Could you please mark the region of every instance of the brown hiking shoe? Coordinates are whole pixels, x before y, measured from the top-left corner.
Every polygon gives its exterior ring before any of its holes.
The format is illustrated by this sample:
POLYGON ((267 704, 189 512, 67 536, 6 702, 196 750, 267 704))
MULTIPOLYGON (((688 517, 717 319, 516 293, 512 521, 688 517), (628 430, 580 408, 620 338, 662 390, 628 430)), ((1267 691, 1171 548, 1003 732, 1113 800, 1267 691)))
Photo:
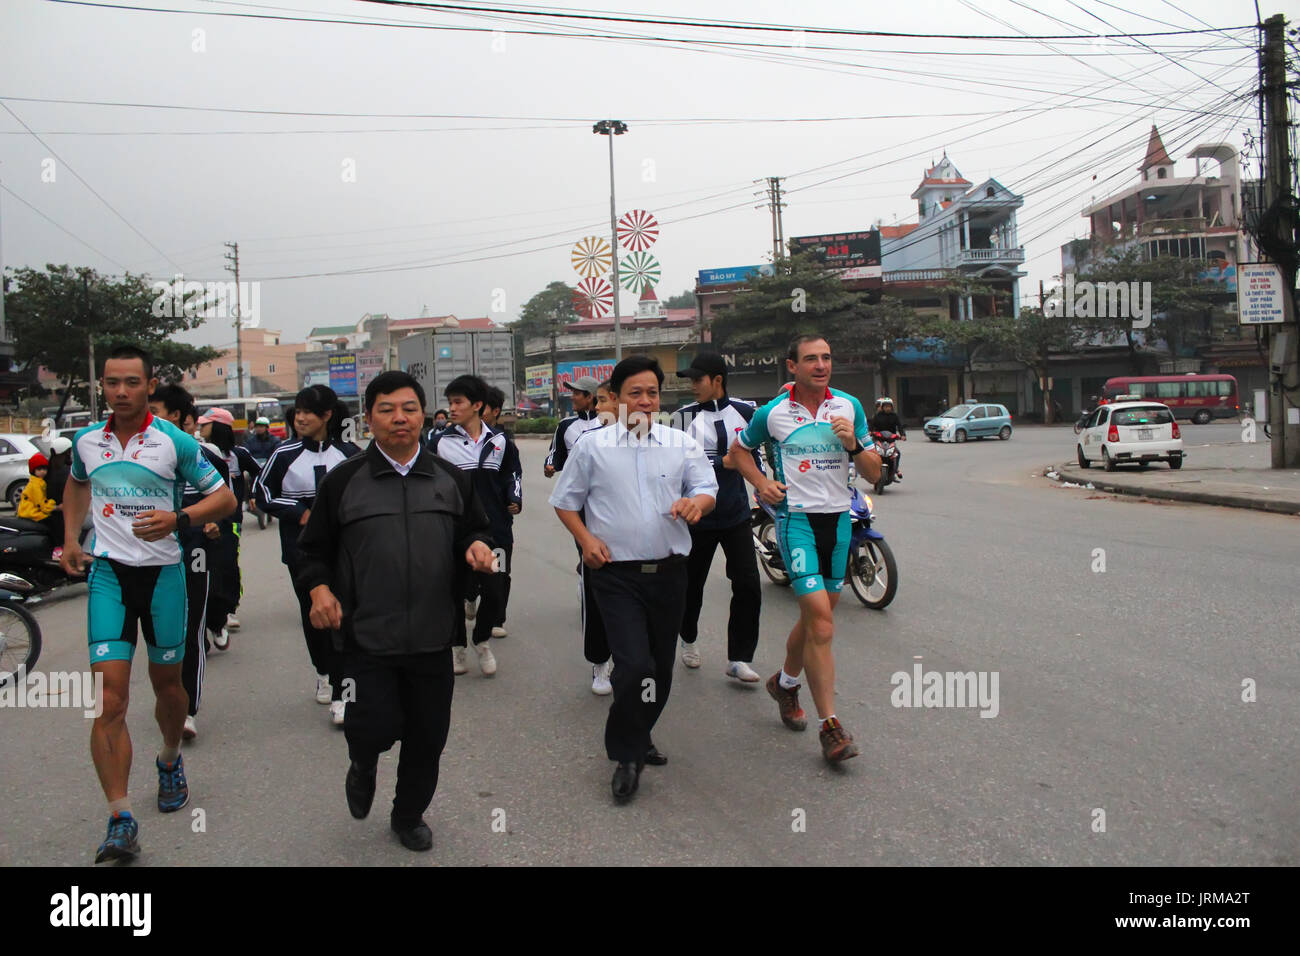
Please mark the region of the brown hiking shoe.
POLYGON ((781 720, 789 729, 796 731, 802 731, 807 728, 806 714, 800 706, 798 700, 798 687, 787 690, 781 687, 779 681, 780 671, 768 679, 765 685, 768 693, 778 703, 781 720))
POLYGON ((828 762, 840 762, 858 756, 860 752, 859 748, 854 744, 852 736, 847 733, 837 719, 831 718, 824 723, 819 734, 823 755, 828 762))

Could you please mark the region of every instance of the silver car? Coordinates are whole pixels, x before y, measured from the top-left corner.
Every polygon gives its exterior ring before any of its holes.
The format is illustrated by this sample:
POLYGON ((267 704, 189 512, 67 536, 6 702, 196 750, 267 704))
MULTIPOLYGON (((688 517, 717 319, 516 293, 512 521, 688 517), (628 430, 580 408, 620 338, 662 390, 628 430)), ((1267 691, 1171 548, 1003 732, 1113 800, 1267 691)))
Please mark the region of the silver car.
POLYGON ((0 487, 3 491, 5 501, 16 511, 23 490, 30 476, 28 464, 32 456, 41 450, 25 435, 6 433, 0 435, 0 487))

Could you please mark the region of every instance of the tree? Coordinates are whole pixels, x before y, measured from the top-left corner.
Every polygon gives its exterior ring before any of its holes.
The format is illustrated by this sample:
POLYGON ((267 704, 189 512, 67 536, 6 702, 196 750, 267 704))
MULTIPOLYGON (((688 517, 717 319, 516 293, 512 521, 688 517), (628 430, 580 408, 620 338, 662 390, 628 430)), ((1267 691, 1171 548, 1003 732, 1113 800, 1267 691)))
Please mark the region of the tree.
POLYGON ((791 338, 804 333, 823 334, 833 345, 837 357, 846 360, 885 362, 899 341, 913 337, 919 325, 914 311, 898 300, 883 296, 873 303, 871 292, 849 289, 836 272, 828 271, 811 253, 804 252, 779 261, 772 275, 753 275, 748 281, 748 291, 739 294, 731 308, 712 320, 712 342, 717 349, 783 355, 791 338))
POLYGON ((663 304, 666 309, 684 309, 688 308, 692 309, 696 308, 696 300, 693 291, 688 289, 677 295, 670 297, 663 301, 663 304))
POLYGON ((528 338, 549 336, 560 331, 566 326, 579 318, 574 306, 573 295, 575 290, 564 282, 552 280, 547 287, 530 298, 521 309, 520 317, 509 326, 513 334, 514 352, 516 359, 516 386, 522 389, 524 384, 525 344, 528 338))
POLYGON ((150 351, 155 358, 155 374, 164 381, 180 380, 186 372, 221 355, 219 351, 209 346, 195 346, 173 341, 172 335, 199 327, 206 319, 190 314, 169 290, 160 293, 147 276, 127 273, 121 280, 104 277, 91 268, 48 264, 44 271, 25 267, 12 270, 6 297, 6 314, 15 342, 15 360, 30 366, 41 365, 66 382, 64 404, 72 394, 88 404, 88 349, 92 336, 98 363, 116 345, 132 343, 150 351))
MULTIPOLYGON (((1114 249, 1089 262, 1074 275, 1074 289, 1082 282, 1116 283, 1138 292, 1139 303, 1130 294, 1128 311, 1113 315, 1109 301, 1103 317, 1078 295, 1078 303, 1090 314, 1078 315, 1080 309, 1072 307, 1078 327, 1108 342, 1115 342, 1122 337, 1128 351, 1131 373, 1140 374, 1144 371, 1140 348, 1163 339, 1173 356, 1190 353, 1196 346, 1210 343, 1215 305, 1224 293, 1199 278, 1210 269, 1206 260, 1164 256, 1146 259, 1142 248, 1135 244, 1123 249, 1114 249), (1147 308, 1146 288, 1150 289, 1149 309, 1150 327, 1134 326, 1133 313, 1147 308)), ((1097 303, 1108 297, 1098 294, 1097 303)))

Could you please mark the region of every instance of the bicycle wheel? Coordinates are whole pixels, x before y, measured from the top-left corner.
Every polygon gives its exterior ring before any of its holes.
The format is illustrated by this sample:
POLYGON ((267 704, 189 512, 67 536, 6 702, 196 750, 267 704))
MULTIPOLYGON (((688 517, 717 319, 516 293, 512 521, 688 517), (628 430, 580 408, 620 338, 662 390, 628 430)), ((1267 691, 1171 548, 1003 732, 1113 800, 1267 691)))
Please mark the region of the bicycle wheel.
POLYGON ((898 570, 892 551, 884 540, 868 539, 863 540, 850 558, 848 572, 849 582, 855 594, 866 607, 879 610, 890 604, 896 595, 898 580, 898 570))
POLYGON ((38 660, 41 648, 41 636, 39 624, 31 613, 19 605, 0 604, 0 686, 4 686, 14 679, 15 672, 22 670, 30 674, 38 660))

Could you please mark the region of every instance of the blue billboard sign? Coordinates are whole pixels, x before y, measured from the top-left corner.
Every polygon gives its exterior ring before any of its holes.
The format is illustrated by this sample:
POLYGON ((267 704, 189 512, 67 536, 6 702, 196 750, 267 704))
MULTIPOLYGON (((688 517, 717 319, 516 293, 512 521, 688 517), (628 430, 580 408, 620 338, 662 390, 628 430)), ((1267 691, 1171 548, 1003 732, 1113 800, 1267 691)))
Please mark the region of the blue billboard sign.
POLYGON ((740 283, 745 281, 754 274, 769 276, 773 274, 773 266, 769 264, 698 270, 698 286, 722 285, 740 283))
POLYGON ((358 394, 357 383, 357 363, 355 353, 350 352, 340 355, 332 355, 328 357, 329 386, 338 396, 354 396, 358 394))

